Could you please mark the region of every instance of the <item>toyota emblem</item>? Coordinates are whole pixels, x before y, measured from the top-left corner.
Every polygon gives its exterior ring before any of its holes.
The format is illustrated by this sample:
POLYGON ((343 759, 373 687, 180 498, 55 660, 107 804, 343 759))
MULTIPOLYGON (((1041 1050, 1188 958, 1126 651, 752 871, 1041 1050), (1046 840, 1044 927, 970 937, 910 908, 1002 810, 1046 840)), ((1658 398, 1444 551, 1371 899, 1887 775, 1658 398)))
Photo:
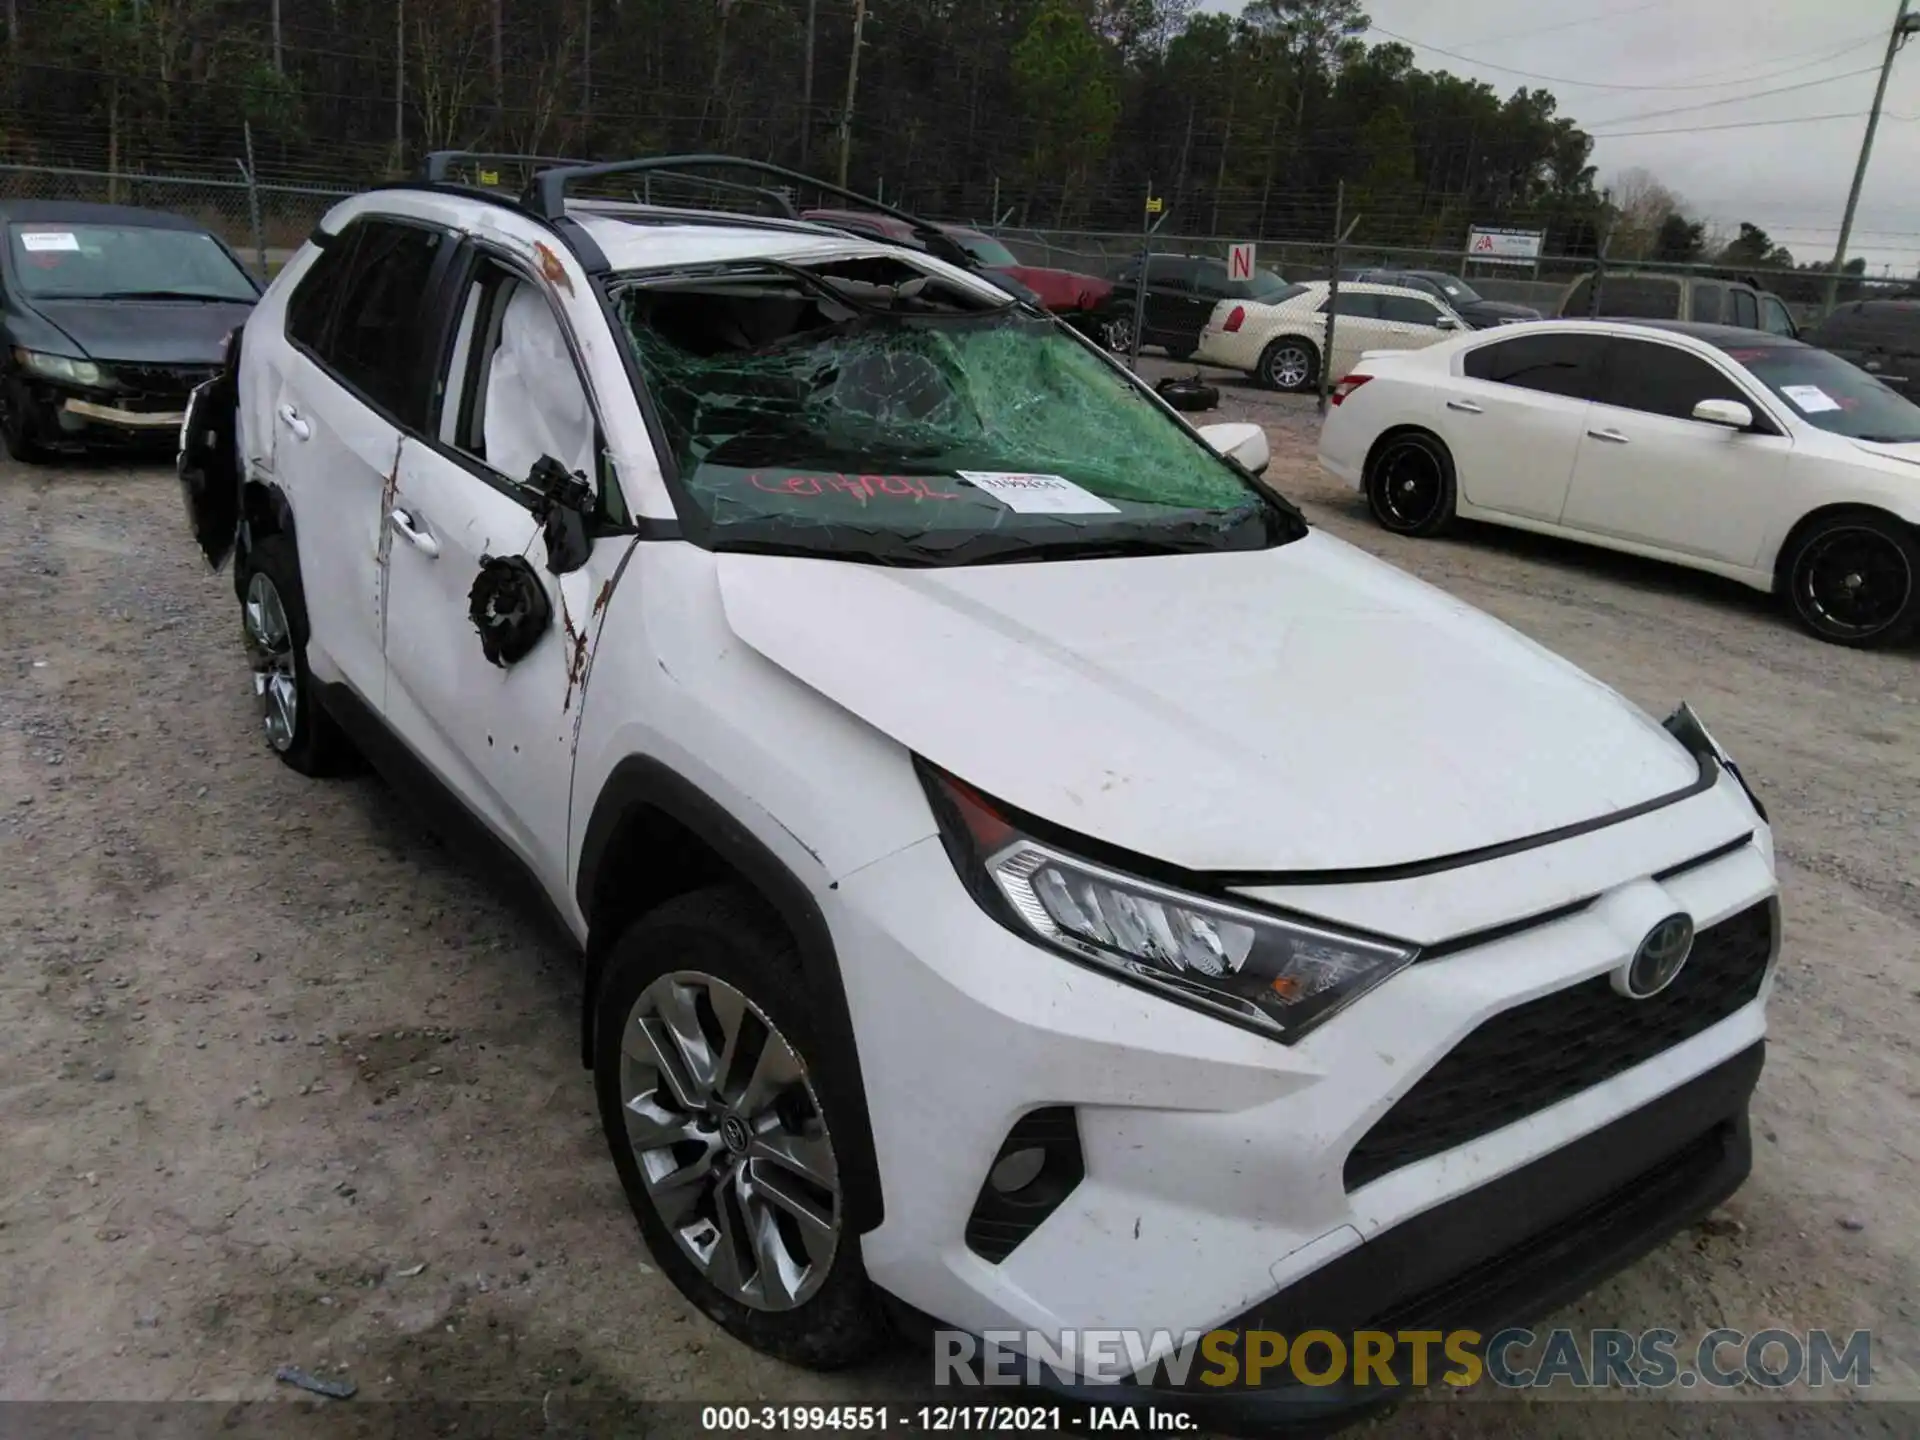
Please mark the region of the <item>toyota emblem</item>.
POLYGON ((1690 955, 1695 936, 1693 920, 1686 914, 1676 913, 1660 921, 1644 937, 1630 962, 1617 976, 1616 988, 1631 999, 1646 999, 1662 991, 1677 977, 1690 955))

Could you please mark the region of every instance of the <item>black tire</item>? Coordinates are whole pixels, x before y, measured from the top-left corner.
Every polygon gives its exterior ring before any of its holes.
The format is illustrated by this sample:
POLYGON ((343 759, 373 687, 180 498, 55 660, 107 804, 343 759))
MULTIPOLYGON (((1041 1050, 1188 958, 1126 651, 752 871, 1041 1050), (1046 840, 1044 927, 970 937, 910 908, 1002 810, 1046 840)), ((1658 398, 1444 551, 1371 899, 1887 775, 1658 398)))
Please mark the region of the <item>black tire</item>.
POLYGON ((48 463, 52 454, 38 437, 38 425, 31 399, 17 377, 9 376, 4 383, 4 397, 0 401, 0 435, 10 456, 18 462, 37 465, 48 463))
POLYGON ((1920 539, 1912 528, 1879 511, 1840 511, 1819 520, 1798 538, 1784 568, 1784 589, 1794 616, 1805 629, 1821 640, 1854 648, 1877 648, 1899 643, 1920 628, 1920 539))
POLYGON ((1130 316, 1110 315, 1101 319, 1098 325, 1098 341, 1110 354, 1123 355, 1130 353, 1133 326, 1130 316))
POLYGON ((1171 344, 1164 347, 1168 356, 1175 362, 1183 363, 1191 358, 1196 350, 1195 346, 1183 344, 1171 344))
POLYGON ((262 706, 262 718, 270 747, 296 772, 315 778, 342 773, 351 758, 351 748, 330 714, 320 704, 308 665, 306 650, 310 630, 295 545, 285 534, 272 534, 261 539, 236 561, 236 587, 241 595, 243 636, 262 706), (269 591, 284 618, 285 646, 267 643, 276 627, 252 610, 256 599, 265 607, 269 591), (286 727, 282 710, 277 724, 270 692, 277 680, 291 678, 292 724, 286 727), (256 583, 267 589, 256 593, 256 583))
MULTIPOLYGON (((630 1015, 652 985, 669 975, 690 975, 722 982, 743 996, 771 1030, 784 1038, 804 1069, 802 1101, 830 1140, 859 1122, 836 1103, 830 1053, 819 1037, 793 939, 758 897, 732 886, 716 886, 677 897, 637 920, 613 943, 595 1002, 595 1088, 607 1142, 642 1237, 663 1272, 693 1304, 741 1342, 786 1362, 816 1370, 836 1369, 874 1357, 889 1343, 891 1332, 879 1295, 866 1277, 857 1234, 845 1223, 844 1183, 835 1213, 837 1240, 823 1279, 790 1308, 761 1308, 743 1302, 716 1285, 675 1236, 650 1193, 628 1127, 628 1096, 623 1093, 623 1042, 630 1015)), ((848 1152, 833 1146, 838 1162, 848 1152)))
POLYGON ((1309 389, 1317 382, 1321 357, 1312 342, 1296 336, 1285 336, 1270 343, 1262 353, 1256 365, 1255 379, 1266 388, 1282 391, 1303 391, 1309 389))
POLYGON ((1422 431, 1409 431, 1387 437, 1369 456, 1365 476, 1365 493, 1372 516, 1385 530, 1408 537, 1431 537, 1444 531, 1455 518, 1457 495, 1455 468, 1447 448, 1437 437, 1422 431))

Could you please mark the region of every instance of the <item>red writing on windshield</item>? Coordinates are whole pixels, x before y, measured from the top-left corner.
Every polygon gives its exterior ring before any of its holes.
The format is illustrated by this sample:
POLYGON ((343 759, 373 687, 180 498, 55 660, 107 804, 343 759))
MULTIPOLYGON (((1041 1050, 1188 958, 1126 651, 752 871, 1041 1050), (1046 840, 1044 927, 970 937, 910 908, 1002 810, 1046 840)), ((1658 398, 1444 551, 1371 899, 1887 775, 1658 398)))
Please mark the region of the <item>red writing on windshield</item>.
POLYGON ((766 492, 804 496, 830 495, 837 492, 851 494, 863 499, 886 496, 924 500, 965 499, 965 494, 936 489, 934 482, 925 477, 889 475, 797 475, 764 477, 756 473, 749 476, 751 485, 766 492))

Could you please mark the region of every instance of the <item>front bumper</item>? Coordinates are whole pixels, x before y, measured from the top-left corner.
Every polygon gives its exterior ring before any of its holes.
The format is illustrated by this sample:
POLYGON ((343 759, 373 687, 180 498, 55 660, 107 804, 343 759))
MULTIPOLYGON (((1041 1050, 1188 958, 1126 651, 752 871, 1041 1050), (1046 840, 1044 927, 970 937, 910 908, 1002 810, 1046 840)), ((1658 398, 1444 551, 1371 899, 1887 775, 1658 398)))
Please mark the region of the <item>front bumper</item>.
MULTIPOLYGON (((1499 929, 1401 973, 1293 1046, 1233 1027, 1058 958, 1000 928, 964 892, 939 841, 930 839, 845 877, 824 897, 859 1042, 886 1218, 862 1242, 873 1281, 910 1307, 966 1332, 1116 1329, 1178 1334, 1213 1329, 1351 1257, 1389 1243, 1401 1227, 1542 1160, 1673 1092, 1761 1041, 1772 960, 1739 1003, 1656 1053, 1538 1110, 1381 1174, 1349 1179, 1347 1158, 1404 1096, 1486 1021, 1602 976, 1629 959, 1642 931, 1624 937, 1601 903, 1503 933, 1499 929), (966 1238, 986 1176, 1017 1121, 1041 1111, 1071 1111, 1085 1174, 1004 1257, 987 1257, 966 1238)), ((1764 830, 1731 779, 1692 799, 1567 843, 1420 880, 1325 889, 1370 892, 1350 901, 1382 931, 1432 944, 1487 923, 1476 904, 1507 920, 1655 881, 1705 929, 1749 910, 1776 890, 1764 830)), ((1356 924, 1332 893, 1295 907, 1356 924)), ((1634 1173, 1630 1167, 1598 1178, 1618 1185, 1634 1173)), ((1384 1295, 1357 1294, 1370 1312, 1384 1295)))
MULTIPOLYGON (((1337 1335, 1475 1331, 1485 1342, 1504 1328, 1539 1320, 1638 1259, 1735 1193, 1751 1169, 1748 1105, 1764 1062, 1764 1041, 1756 1043, 1650 1104, 1508 1175, 1430 1210, 1263 1302, 1221 1328, 1238 1332, 1275 1332, 1291 1338, 1318 1329, 1337 1335)), ((1391 1383, 1300 1385, 1233 1389, 1189 1377, 1184 1385, 1084 1385, 1060 1387, 1069 1398, 1097 1404, 1153 1403, 1162 1409, 1180 1408, 1213 1427, 1236 1431, 1331 1427, 1415 1393, 1405 1358, 1388 1366, 1391 1383)))

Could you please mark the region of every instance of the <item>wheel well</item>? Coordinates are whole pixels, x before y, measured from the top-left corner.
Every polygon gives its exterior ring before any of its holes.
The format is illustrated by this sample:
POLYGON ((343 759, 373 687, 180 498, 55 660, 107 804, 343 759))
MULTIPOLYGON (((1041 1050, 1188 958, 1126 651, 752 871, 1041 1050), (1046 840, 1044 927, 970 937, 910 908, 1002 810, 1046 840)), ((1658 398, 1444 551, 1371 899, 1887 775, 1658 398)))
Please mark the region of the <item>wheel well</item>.
POLYGON ((1261 354, 1263 358, 1281 344, 1291 342, 1299 343, 1313 356, 1317 365, 1321 355, 1321 348, 1311 337, 1294 332, 1288 332, 1273 337, 1263 348, 1261 354))
POLYGON ((1908 531, 1920 540, 1920 526, 1907 521, 1890 511, 1865 503, 1836 503, 1819 508, 1802 517, 1790 530, 1777 551, 1774 568, 1773 593, 1780 596, 1786 592, 1789 566, 1792 558, 1807 534, 1822 521, 1845 515, 1871 517, 1890 522, 1908 531))
POLYGON ((1419 434, 1433 441, 1452 459, 1444 441, 1427 427, 1415 424, 1400 424, 1383 431, 1376 439, 1364 459, 1362 469, 1363 480, 1381 449, 1392 440, 1411 434, 1419 434))
POLYGON ((241 502, 241 519, 249 539, 257 539, 273 534, 293 535, 293 518, 284 494, 278 488, 257 480, 248 480, 243 484, 241 502))
MULTIPOLYGON (((692 829, 656 806, 640 805, 624 811, 600 853, 590 904, 586 909, 591 949, 602 952, 634 921, 671 898, 712 884, 734 882, 751 891, 755 887, 745 874, 726 860, 692 829)), ((590 1061, 591 1025, 585 1035, 590 1061)), ((590 977, 597 985, 597 966, 590 977)))

